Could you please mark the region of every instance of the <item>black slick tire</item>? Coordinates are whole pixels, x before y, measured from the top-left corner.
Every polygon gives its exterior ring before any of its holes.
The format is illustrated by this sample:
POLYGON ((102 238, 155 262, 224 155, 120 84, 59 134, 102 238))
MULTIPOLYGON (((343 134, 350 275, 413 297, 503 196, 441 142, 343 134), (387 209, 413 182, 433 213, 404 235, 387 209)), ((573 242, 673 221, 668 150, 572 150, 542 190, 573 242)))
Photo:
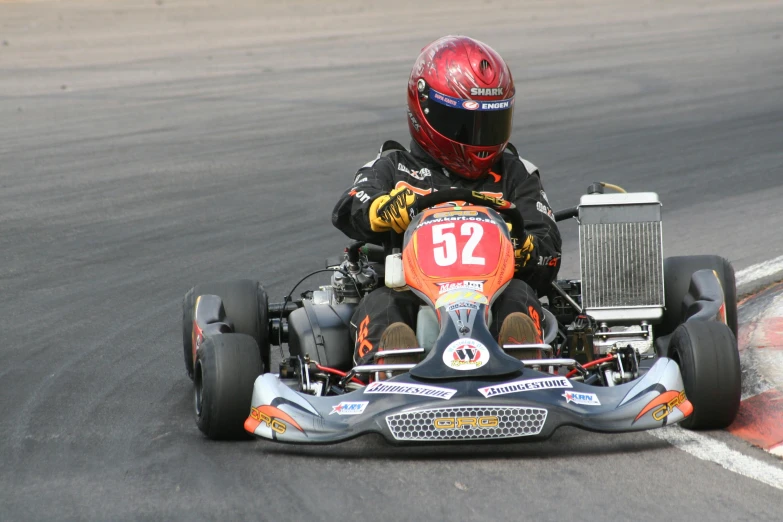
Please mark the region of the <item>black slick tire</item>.
POLYGON ((240 333, 248 335, 256 341, 265 370, 270 367, 270 352, 268 318, 268 297, 263 287, 258 281, 250 280, 239 280, 224 282, 213 282, 197 285, 185 294, 182 305, 182 332, 184 363, 187 375, 193 380, 192 326, 195 301, 199 295, 216 295, 221 298, 228 322, 233 325, 233 333, 240 333))
POLYGON ((207 337, 199 347, 194 368, 194 397, 197 426, 204 435, 213 440, 236 440, 250 437, 244 430, 244 422, 249 415, 254 382, 261 372, 262 364, 255 340, 245 334, 222 334, 207 337))
POLYGON ((741 371, 736 339, 728 326, 719 322, 689 321, 681 325, 675 330, 668 348, 667 356, 679 364, 684 384, 686 396, 693 406, 693 414, 679 424, 685 428, 697 430, 726 428, 733 422, 739 409, 741 394, 741 371))
POLYGON ((673 332, 682 322, 682 300, 688 292, 692 276, 696 271, 706 269, 714 270, 718 275, 723 289, 726 307, 726 314, 727 324, 736 338, 738 333, 737 298, 735 276, 734 270, 729 261, 722 257, 711 255, 699 255, 697 256, 678 256, 666 258, 664 264, 665 303, 666 309, 663 322, 655 330, 657 336, 667 335, 673 332))

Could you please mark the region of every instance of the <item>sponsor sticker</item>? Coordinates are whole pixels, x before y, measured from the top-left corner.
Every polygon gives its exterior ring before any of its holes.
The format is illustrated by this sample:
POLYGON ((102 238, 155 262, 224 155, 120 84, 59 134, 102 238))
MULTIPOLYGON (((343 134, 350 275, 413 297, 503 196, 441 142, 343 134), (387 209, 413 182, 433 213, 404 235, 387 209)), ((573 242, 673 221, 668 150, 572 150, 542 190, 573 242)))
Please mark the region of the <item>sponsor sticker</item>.
POLYGON ((422 385, 407 383, 388 383, 381 381, 377 381, 367 385, 364 389, 364 393, 398 394, 413 395, 448 400, 456 394, 457 390, 453 389, 426 385, 422 385))
POLYGON ((592 393, 587 393, 572 391, 565 391, 563 395, 567 403, 572 403, 583 405, 587 405, 600 406, 601 404, 596 394, 592 393))
POLYGON ((452 304, 447 307, 447 311, 449 312, 457 310, 461 310, 465 309, 470 310, 477 310, 480 308, 477 304, 469 302, 458 302, 453 304, 452 304))
POLYGON ((480 105, 479 110, 484 111, 489 111, 502 110, 509 109, 513 104, 513 99, 508 100, 504 100, 496 102, 481 102, 480 105))
MULTIPOLYGON (((438 103, 446 106, 460 109, 486 111, 507 110, 513 106, 514 98, 495 101, 482 101, 468 100, 452 97, 434 90, 430 88, 430 99, 438 103)), ((491 91, 502 92, 502 89, 489 89, 473 88, 471 92, 471 96, 502 96, 502 94, 486 94, 491 91), (484 94, 473 94, 473 90, 484 92, 484 94)))
POLYGON ((560 256, 539 256, 538 263, 539 266, 543 266, 556 267, 560 259, 560 256))
POLYGON ((439 212, 434 214, 434 218, 441 218, 459 216, 465 217, 470 216, 477 216, 479 212, 475 211, 468 211, 458 210, 460 211, 455 211, 439 212))
POLYGON ((652 418, 657 421, 661 421, 673 412, 674 408, 680 409, 685 417, 689 416, 693 410, 693 406, 687 398, 684 391, 667 391, 662 393, 647 404, 637 416, 633 423, 637 422, 639 419, 652 410, 652 418))
POLYGON ((370 195, 366 194, 363 190, 361 191, 357 191, 355 187, 354 189, 353 189, 349 192, 349 196, 351 196, 355 197, 361 201, 363 203, 367 203, 370 199, 370 195))
POLYGON ((423 180, 427 177, 431 176, 431 171, 427 168, 423 168, 417 171, 409 169, 409 168, 401 163, 398 163, 397 167, 398 171, 403 172, 414 178, 419 180, 423 180))
POLYGON ((412 177, 419 180, 423 180, 427 177, 431 176, 431 171, 427 168, 423 168, 418 171, 410 171, 409 174, 412 177))
POLYGON ((444 351, 442 359, 445 365, 453 369, 463 371, 474 370, 488 363, 490 358, 490 351, 481 343, 473 339, 465 338, 452 342, 444 351))
POLYGON ((545 205, 539 201, 539 202, 536 203, 536 207, 538 211, 544 214, 552 220, 555 221, 555 218, 553 213, 552 210, 545 205))
POLYGON ((472 96, 503 96, 503 87, 493 88, 483 88, 473 87, 470 92, 472 96))
POLYGON ((521 392, 530 391, 537 391, 551 389, 573 388, 570 382, 566 377, 549 377, 545 378, 540 378, 511 382, 477 389, 484 397, 489 398, 495 396, 521 392))
POLYGON ((436 302, 436 309, 459 301, 468 301, 480 304, 488 304, 488 300, 487 297, 480 293, 472 290, 458 289, 459 290, 454 290, 440 296, 436 302))
POLYGON ((369 401, 344 401, 332 407, 332 410, 329 415, 335 414, 342 415, 358 415, 362 414, 369 403, 369 401))
POLYGON ((288 414, 276 407, 269 405, 260 405, 255 407, 251 407, 249 418, 264 424, 272 430, 280 434, 284 434, 287 429, 286 422, 301 432, 304 432, 300 425, 288 414))
POLYGON ((434 419, 432 424, 434 428, 438 430, 470 428, 491 428, 498 427, 500 419, 496 416, 485 416, 477 417, 443 417, 434 419))
POLYGON ((417 119, 414 115, 409 109, 408 112, 408 116, 411 122, 411 123, 417 133, 420 129, 420 125, 417 119))
POLYGON ((443 294, 455 290, 475 290, 480 292, 483 291, 483 281, 462 281, 460 282, 455 282, 437 283, 439 287, 439 294, 443 294))

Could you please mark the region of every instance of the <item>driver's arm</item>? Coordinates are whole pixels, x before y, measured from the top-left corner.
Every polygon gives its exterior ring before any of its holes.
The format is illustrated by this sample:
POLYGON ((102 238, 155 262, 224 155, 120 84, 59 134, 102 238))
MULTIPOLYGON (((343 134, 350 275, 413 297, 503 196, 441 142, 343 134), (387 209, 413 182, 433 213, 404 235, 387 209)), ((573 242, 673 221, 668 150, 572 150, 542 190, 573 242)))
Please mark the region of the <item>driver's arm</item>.
POLYGON ((369 218, 370 206, 374 200, 394 190, 394 177, 397 166, 388 157, 380 156, 357 171, 354 182, 341 196, 332 213, 332 224, 350 238, 381 245, 388 236, 387 234, 372 231, 369 218))
POLYGON ((514 276, 525 281, 541 295, 548 294, 551 283, 556 277, 560 267, 562 242, 558 227, 554 219, 554 215, 546 198, 538 170, 515 161, 513 167, 518 180, 513 189, 511 198, 522 214, 525 225, 525 231, 529 236, 529 241, 519 237, 517 249, 524 249, 517 261, 520 266, 514 276))

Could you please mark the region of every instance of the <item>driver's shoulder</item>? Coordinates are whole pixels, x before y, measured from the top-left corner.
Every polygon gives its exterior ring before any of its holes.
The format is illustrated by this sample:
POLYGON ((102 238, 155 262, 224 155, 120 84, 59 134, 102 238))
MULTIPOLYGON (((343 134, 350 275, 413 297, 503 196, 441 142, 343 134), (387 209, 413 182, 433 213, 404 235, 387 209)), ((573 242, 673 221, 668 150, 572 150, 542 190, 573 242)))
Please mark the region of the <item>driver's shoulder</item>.
POLYGON ((503 156, 507 174, 513 174, 518 169, 519 174, 527 175, 525 177, 532 175, 540 176, 538 167, 530 161, 522 157, 515 146, 509 142, 505 147, 503 156))
POLYGON ((381 146, 373 159, 366 163, 362 168, 374 167, 387 162, 393 162, 396 156, 402 153, 409 154, 406 148, 394 140, 386 140, 381 146))

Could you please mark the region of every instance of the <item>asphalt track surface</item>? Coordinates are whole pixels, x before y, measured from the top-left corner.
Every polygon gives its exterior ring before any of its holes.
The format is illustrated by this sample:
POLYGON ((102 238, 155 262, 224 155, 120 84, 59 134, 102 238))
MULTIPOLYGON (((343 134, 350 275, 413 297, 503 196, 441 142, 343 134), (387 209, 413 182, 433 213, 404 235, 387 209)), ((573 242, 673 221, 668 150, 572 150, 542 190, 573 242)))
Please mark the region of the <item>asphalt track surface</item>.
MULTIPOLYGON (((289 447, 265 442, 215 443, 202 438, 193 421, 190 386, 182 367, 179 331, 180 297, 195 282, 255 276, 278 298, 302 275, 339 250, 345 241, 328 221, 333 202, 385 138, 407 142, 403 96, 409 68, 422 45, 443 33, 468 33, 493 45, 510 63, 519 89, 513 142, 539 167, 554 207, 573 205, 589 182, 600 179, 659 193, 664 203, 666 254, 717 253, 730 258, 738 269, 783 254, 783 174, 783 6, 778 2, 633 3, 614 1, 581 3, 437 2, 374 6, 362 1, 280 3, 196 1, 0 2, 0 440, 0 520, 134 519, 391 520, 433 519, 568 520, 587 517, 610 520, 781 520, 781 491, 695 458, 648 434, 599 435, 565 428, 543 443, 397 449, 372 436, 330 447, 289 447)), ((722 432, 708 433, 743 453, 780 467, 780 461, 722 432)), ((576 275, 575 225, 564 224, 565 275, 576 275)))

